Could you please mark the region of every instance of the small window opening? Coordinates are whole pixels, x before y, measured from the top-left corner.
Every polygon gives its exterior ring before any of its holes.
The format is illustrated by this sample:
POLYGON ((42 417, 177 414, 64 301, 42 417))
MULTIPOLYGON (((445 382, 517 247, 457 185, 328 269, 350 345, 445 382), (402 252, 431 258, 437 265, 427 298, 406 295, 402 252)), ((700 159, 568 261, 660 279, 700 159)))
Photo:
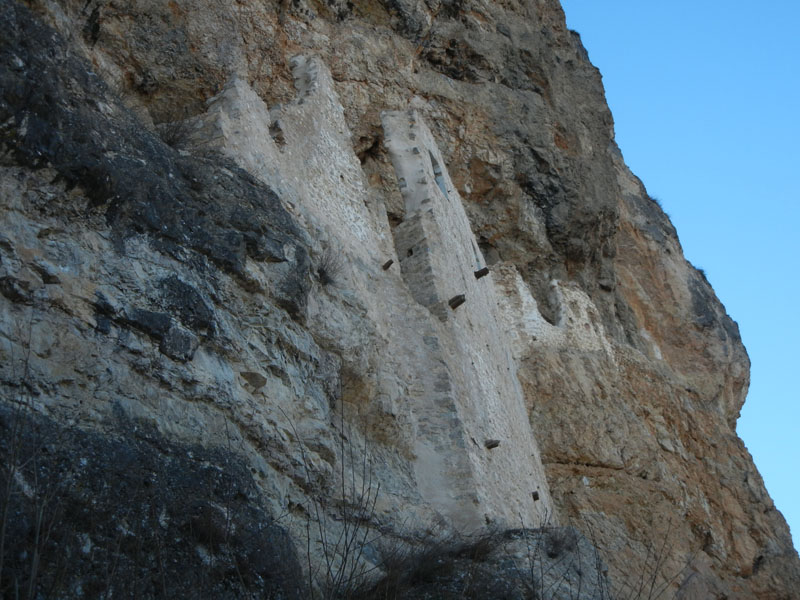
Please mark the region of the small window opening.
POLYGON ((445 197, 445 198, 449 198, 447 189, 443 175, 443 172, 438 162, 435 158, 432 153, 428 152, 430 157, 433 169, 435 181, 445 197))
POLYGON ((286 142, 285 138, 284 133, 278 121, 276 120, 269 126, 269 133, 278 148, 282 150, 286 142))

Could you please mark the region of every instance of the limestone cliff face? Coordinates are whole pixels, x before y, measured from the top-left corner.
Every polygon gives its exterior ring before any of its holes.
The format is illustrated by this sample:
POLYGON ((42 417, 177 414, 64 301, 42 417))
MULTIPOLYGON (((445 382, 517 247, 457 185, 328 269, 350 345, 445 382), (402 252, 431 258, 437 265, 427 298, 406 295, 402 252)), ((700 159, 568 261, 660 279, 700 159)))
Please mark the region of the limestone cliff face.
MULTIPOLYGON (((202 530, 195 554, 178 554, 183 570, 223 564, 256 565, 236 580, 267 593, 271 565, 256 560, 246 532, 273 514, 272 539, 309 550, 312 565, 331 558, 320 538, 340 535, 354 519, 399 540, 420 532, 539 526, 547 522, 571 523, 594 541, 613 581, 627 583, 655 570, 679 598, 790 598, 800 586, 800 565, 787 529, 734 427, 748 387, 749 362, 737 330, 702 274, 685 261, 674 227, 621 159, 599 77, 555 0, 508 2, 414 0, 246 3, 52 0, 2 1, 0 232, 0 379, 8 415, 21 405, 34 409, 29 421, 48 434, 72 481, 125 478, 126 470, 101 459, 104 447, 137 459, 166 491, 151 519, 174 539, 202 530), (181 451, 232 480, 191 492, 197 503, 182 508, 178 481, 194 468, 169 457, 181 451), (216 530, 232 548, 209 558, 216 530), (80 436, 91 436, 89 458, 77 456, 80 436)), ((77 526, 78 535, 115 545, 113 530, 77 526)), ((68 505, 84 506, 83 483, 62 491, 68 505)), ((22 469, 12 479, 24 493, 37 496, 22 469)), ((358 554, 364 564, 379 564, 377 545, 358 554)))

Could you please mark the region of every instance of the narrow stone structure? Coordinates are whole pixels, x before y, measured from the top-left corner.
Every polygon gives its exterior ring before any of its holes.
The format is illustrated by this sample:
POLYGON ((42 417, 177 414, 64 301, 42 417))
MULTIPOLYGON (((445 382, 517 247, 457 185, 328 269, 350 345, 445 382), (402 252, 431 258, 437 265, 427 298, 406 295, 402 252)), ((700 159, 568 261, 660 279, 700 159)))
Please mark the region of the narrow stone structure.
MULTIPOLYGON (((439 340, 447 349, 443 356, 450 379, 448 384, 455 409, 451 419, 468 441, 465 445, 476 506, 493 506, 498 517, 510 522, 536 522, 553 513, 537 445, 531 430, 510 347, 500 333, 498 301, 491 275, 479 281, 474 274, 486 266, 458 193, 443 165, 444 160, 430 131, 415 110, 382 113, 385 140, 405 203, 405 219, 392 230, 403 277, 416 301, 428 309, 441 324, 439 340), (489 453, 478 440, 512 439, 514 444, 485 446, 494 450, 489 453), (534 491, 543 501, 534 504, 534 491)), ((418 472, 429 468, 419 457, 416 466, 418 472)), ((462 514, 469 514, 471 507, 461 507, 462 514)))
POLYGON ((459 197, 444 166, 444 161, 428 128, 414 111, 382 114, 384 131, 406 205, 406 219, 392 229, 382 206, 372 206, 328 67, 315 57, 295 56, 290 63, 298 96, 283 106, 269 109, 245 81, 235 78, 214 98, 194 131, 197 137, 279 191, 284 204, 311 233, 325 240, 324 246, 336 248, 341 268, 337 290, 369 315, 375 329, 356 338, 346 331, 357 326, 337 322, 329 312, 335 308, 321 295, 311 295, 308 317, 318 335, 336 340, 351 371, 368 371, 361 361, 372 352, 380 353, 384 361, 371 367, 370 392, 343 390, 344 401, 363 404, 378 427, 395 427, 391 443, 409 454, 411 481, 388 471, 382 482, 387 513, 399 510, 388 498, 398 498, 404 505, 423 504, 460 531, 472 531, 488 523, 509 526, 538 526, 545 518, 553 520, 554 511, 538 450, 527 417, 510 347, 501 334, 498 302, 491 277, 478 280, 476 273, 488 273, 459 197), (514 440, 488 452, 484 440, 514 440), (533 493, 542 494, 542 502, 533 501, 533 493))

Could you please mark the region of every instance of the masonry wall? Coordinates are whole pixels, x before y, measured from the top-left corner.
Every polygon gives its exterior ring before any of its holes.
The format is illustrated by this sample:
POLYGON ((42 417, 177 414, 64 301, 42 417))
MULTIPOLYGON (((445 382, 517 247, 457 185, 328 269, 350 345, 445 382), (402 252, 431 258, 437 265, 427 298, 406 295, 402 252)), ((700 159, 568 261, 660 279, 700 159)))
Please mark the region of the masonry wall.
MULTIPOLYGON (((307 2, 211 2, 0 0, 0 84, 3 158, 0 168, 0 391, 9 405, 22 399, 47 422, 111 437, 157 431, 151 447, 169 463, 172 445, 230 449, 252 477, 255 494, 314 558, 306 564, 325 565, 317 539, 307 539, 311 503, 326 499, 323 529, 337 536, 350 514, 400 540, 495 522, 538 522, 549 495, 527 504, 537 478, 524 427, 534 431, 558 513, 592 537, 619 586, 648 571, 654 547, 666 547, 663 572, 677 575, 668 592, 684 598, 787 598, 800 587, 800 563, 785 524, 734 427, 749 383, 749 362, 736 326, 701 273, 685 260, 674 226, 622 160, 599 74, 556 0, 512 2, 307 2), (379 113, 399 110, 408 161, 392 162, 379 113), (379 491, 373 513, 362 520, 357 493, 341 493, 344 475, 379 491), (528 416, 518 419, 512 377, 502 379, 506 349, 513 354, 528 416), (196 127, 186 145, 165 135, 179 114, 196 127), (474 281, 473 232, 490 263, 491 274, 474 281), (327 255, 341 259, 333 277, 319 277, 327 255), (460 191, 470 224, 454 206, 451 187, 460 191), (447 301, 463 294, 464 302, 453 310, 447 301)), ((79 481, 104 463, 79 453, 57 482, 79 481)), ((187 512, 177 507, 165 517, 181 523, 187 512)), ((226 519, 223 500, 207 507, 226 519)), ((374 561, 380 550, 371 544, 363 553, 374 561)))
POLYGON ((406 200, 406 219, 392 230, 383 207, 369 197, 328 69, 317 59, 298 56, 290 61, 298 95, 291 103, 269 110, 243 80, 235 79, 212 101, 193 133, 197 142, 212 146, 281 192, 283 203, 306 227, 320 256, 334 251, 339 267, 334 286, 322 286, 309 300, 309 319, 318 336, 343 353, 343 397, 377 432, 373 436, 391 435, 393 448, 403 450, 410 460, 412 488, 387 472, 385 488, 410 501, 415 497, 464 531, 489 523, 534 524, 552 516, 552 506, 535 441, 529 428, 510 348, 498 335, 497 304, 491 275, 477 279, 473 273, 485 266, 462 206, 432 135, 415 111, 383 114, 386 143, 395 161, 399 186, 406 200), (368 316, 369 326, 352 324, 353 315, 342 313, 342 299, 368 316), (453 310, 447 301, 464 294, 465 303, 453 310))
POLYGON ((523 397, 516 376, 516 367, 507 338, 501 337, 498 303, 494 282, 472 232, 459 195, 443 165, 444 160, 429 129, 415 110, 382 113, 386 143, 405 203, 405 219, 393 229, 403 276, 415 299, 429 310, 439 323, 441 343, 449 350, 444 354, 452 378, 450 383, 456 406, 456 417, 466 439, 466 449, 479 502, 502 507, 500 514, 513 521, 513 515, 535 515, 539 520, 552 510, 544 479, 538 448, 529 425, 523 397))

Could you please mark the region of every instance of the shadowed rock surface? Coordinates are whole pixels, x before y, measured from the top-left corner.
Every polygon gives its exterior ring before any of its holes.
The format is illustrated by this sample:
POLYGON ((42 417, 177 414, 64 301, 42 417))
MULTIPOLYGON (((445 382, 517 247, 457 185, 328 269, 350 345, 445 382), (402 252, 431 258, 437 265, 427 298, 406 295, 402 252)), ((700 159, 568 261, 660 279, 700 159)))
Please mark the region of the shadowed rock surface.
MULTIPOLYGON (((71 427, 4 406, 0 415, 2 438, 0 454, 5 465, 20 459, 20 467, 13 474, 16 490, 4 499, 4 596, 30 597, 29 588, 52 597, 138 597, 225 598, 260 597, 305 598, 302 572, 292 540, 265 508, 244 462, 228 449, 175 445, 147 427, 122 420, 114 431, 103 435, 71 427)), ((8 470, 0 478, 3 490, 9 489, 8 470)))

